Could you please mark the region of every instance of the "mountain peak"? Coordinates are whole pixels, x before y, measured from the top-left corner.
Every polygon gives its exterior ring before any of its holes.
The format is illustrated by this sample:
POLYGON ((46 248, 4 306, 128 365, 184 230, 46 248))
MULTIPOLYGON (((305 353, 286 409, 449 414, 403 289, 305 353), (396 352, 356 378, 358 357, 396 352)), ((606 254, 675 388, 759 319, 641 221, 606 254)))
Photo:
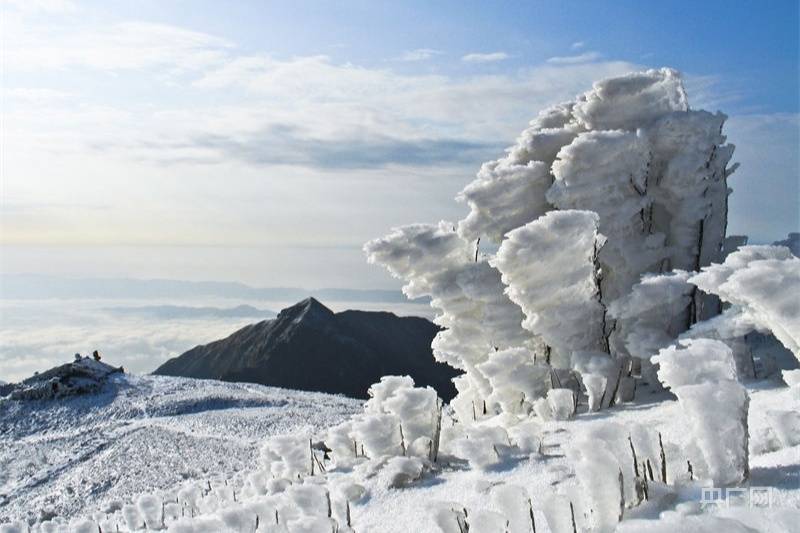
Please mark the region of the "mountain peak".
POLYGON ((296 320, 301 320, 319 318, 326 318, 334 316, 334 312, 313 297, 309 297, 290 307, 284 309, 280 312, 279 317, 290 318, 296 320))

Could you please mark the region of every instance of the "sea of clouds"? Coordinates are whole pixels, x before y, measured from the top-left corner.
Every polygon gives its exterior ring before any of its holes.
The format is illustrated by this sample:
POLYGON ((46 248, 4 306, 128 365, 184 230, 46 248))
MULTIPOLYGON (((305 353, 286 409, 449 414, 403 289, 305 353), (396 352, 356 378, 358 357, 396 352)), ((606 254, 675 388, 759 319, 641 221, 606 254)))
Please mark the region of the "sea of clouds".
MULTIPOLYGON (((270 318, 279 310, 295 303, 286 301, 247 301, 227 299, 156 300, 130 299, 122 300, 100 299, 0 299, 0 380, 11 382, 18 381, 40 371, 71 361, 75 353, 88 354, 98 349, 107 363, 124 367, 127 372, 150 373, 168 359, 181 354, 192 347, 226 337, 243 326, 270 318), (241 305, 253 306, 248 312, 233 313, 229 310, 241 305)), ((351 302, 323 302, 336 312, 347 309, 386 310, 402 315, 430 316, 430 308, 425 304, 406 304, 351 302)))

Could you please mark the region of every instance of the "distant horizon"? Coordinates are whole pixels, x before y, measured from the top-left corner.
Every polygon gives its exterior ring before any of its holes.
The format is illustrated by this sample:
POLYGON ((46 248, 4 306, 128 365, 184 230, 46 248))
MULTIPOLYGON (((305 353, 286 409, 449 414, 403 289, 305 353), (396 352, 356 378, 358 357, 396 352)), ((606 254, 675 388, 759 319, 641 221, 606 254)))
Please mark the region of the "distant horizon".
MULTIPOLYGON (((319 299, 327 298, 336 301, 358 301, 361 296, 367 301, 376 301, 422 303, 430 300, 426 298, 408 299, 399 288, 319 287, 285 286, 259 286, 238 281, 212 280, 187 280, 171 278, 143 278, 123 276, 77 276, 31 273, 10 273, 0 272, 0 298, 12 299, 17 298, 25 298, 26 291, 31 291, 34 295, 42 292, 42 297, 57 298, 68 298, 79 297, 102 298, 103 288, 115 291, 128 290, 124 297, 137 297, 136 288, 149 289, 156 292, 160 289, 164 297, 209 296, 225 296, 226 291, 240 291, 228 295, 232 298, 250 297, 254 298, 275 297, 315 297, 319 299), (47 281, 52 283, 44 287, 26 283, 47 281), (197 289, 194 293, 188 292, 176 294, 174 290, 181 289, 197 289), (14 283, 21 283, 22 287, 13 287, 14 283)), ((138 293, 140 298, 151 298, 156 295, 151 292, 147 294, 138 293)), ((119 294, 111 294, 110 298, 119 297, 119 294)))

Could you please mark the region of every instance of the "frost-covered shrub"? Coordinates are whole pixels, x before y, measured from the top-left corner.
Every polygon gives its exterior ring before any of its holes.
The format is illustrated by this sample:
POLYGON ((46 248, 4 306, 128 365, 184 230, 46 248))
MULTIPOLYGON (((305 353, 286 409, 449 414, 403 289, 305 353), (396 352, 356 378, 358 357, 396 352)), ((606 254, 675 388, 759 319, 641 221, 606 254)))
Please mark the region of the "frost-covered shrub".
POLYGON ((504 413, 518 413, 523 414, 530 411, 533 401, 546 395, 547 391, 550 387, 550 379, 552 368, 542 362, 537 363, 533 361, 531 351, 525 348, 517 347, 499 351, 490 355, 489 359, 478 366, 491 384, 492 391, 487 400, 491 403, 498 403, 504 413))
POLYGON ((220 511, 219 515, 223 523, 232 531, 247 531, 254 530, 257 514, 247 507, 238 504, 236 505, 228 506, 220 511))
POLYGON ((449 445, 454 454, 468 461, 471 466, 483 469, 490 467, 500 462, 506 456, 511 444, 508 434, 504 428, 497 426, 474 425, 466 428, 464 435, 456 439, 449 445))
POLYGON ((800 290, 800 259, 794 256, 788 248, 780 246, 745 246, 728 256, 722 264, 716 264, 703 268, 702 272, 691 277, 689 281, 705 292, 717 295, 733 306, 722 314, 728 321, 749 322, 751 329, 770 332, 800 360, 800 299, 796 298, 800 290))
POLYGON ((454 503, 450 504, 443 503, 435 505, 431 511, 433 519, 435 523, 442 533, 463 533, 468 530, 466 510, 454 503))
MULTIPOLYGON (((484 164, 475 180, 458 195, 469 206, 469 214, 458 223, 416 224, 400 228, 365 245, 369 262, 380 264, 405 282, 404 291, 410 297, 431 296, 431 305, 440 312, 435 321, 445 329, 433 340, 434 357, 466 372, 455 380, 458 393, 452 404, 460 422, 477 422, 500 413, 528 413, 544 394, 536 362, 568 369, 572 351, 598 350, 620 357, 636 351, 644 361, 644 378, 657 382, 646 360, 692 323, 718 313, 719 299, 682 286, 669 305, 653 304, 650 315, 636 325, 620 305, 616 319, 606 311, 611 302, 625 296, 644 274, 673 269, 694 270, 723 259, 728 195, 727 179, 735 167, 727 167, 734 149, 722 134, 725 115, 690 110, 679 73, 663 68, 602 80, 574 101, 543 110, 502 158, 484 164), (493 243, 482 253, 480 239, 493 243), (492 257, 493 244, 500 247, 492 257)), ((633 382, 613 377, 624 399, 631 396, 633 382)))
POLYGON ((736 379, 736 372, 732 351, 723 342, 707 339, 688 339, 675 346, 662 349, 654 359, 660 366, 658 373, 660 379, 677 397, 697 449, 696 454, 689 450, 696 474, 710 479, 716 486, 736 485, 749 477, 748 452, 748 432, 747 419, 749 400, 746 390, 736 379))
POLYGON ((387 486, 393 488, 400 488, 408 485, 421 478, 424 470, 424 463, 418 457, 403 457, 397 456, 389 459, 383 469, 381 474, 385 477, 387 486))
POLYGON ((645 520, 641 519, 625 521, 620 524, 617 533, 673 533, 677 532, 686 533, 753 533, 755 530, 734 519, 704 515, 693 515, 685 516, 677 514, 671 514, 660 520, 645 520))
POLYGON ((375 459, 385 456, 403 455, 404 442, 400 432, 400 419, 396 415, 384 413, 380 414, 365 414, 353 422, 353 436, 358 444, 360 453, 362 447, 365 455, 370 458, 375 459))
POLYGON ((550 421, 554 419, 553 409, 549 401, 545 398, 538 398, 533 404, 533 411, 537 416, 537 417, 543 421, 550 421))
POLYGON ((189 512, 198 510, 198 502, 202 494, 202 490, 197 483, 189 483, 180 488, 177 495, 179 504, 187 509, 189 512))
POLYGON ((331 450, 330 454, 337 465, 345 465, 355 460, 358 455, 358 444, 353 437, 353 425, 351 419, 327 429, 324 441, 327 447, 331 450))
POLYGON ((140 514, 147 525, 151 528, 160 527, 162 520, 162 501, 157 497, 150 494, 143 494, 138 497, 136 504, 140 514))
POLYGON ((371 413, 383 413, 388 412, 385 405, 386 401, 393 397, 399 391, 405 389, 410 389, 414 387, 414 380, 409 376, 383 376, 378 383, 373 384, 369 387, 368 392, 369 399, 364 406, 365 411, 371 413))
POLYGON ((574 464, 577 479, 584 490, 591 512, 588 520, 594 532, 612 532, 623 515, 624 501, 622 467, 619 463, 616 456, 607 449, 600 443, 587 441, 578 445, 579 452, 577 460, 574 464))
POLYGON ((508 521, 504 515, 495 511, 487 510, 479 510, 470 514, 467 521, 469 527, 469 531, 473 533, 494 533, 507 531, 508 521))
POLYGON ((170 533, 216 533, 226 530, 224 522, 219 518, 215 516, 200 516, 193 518, 183 518, 176 521, 167 528, 170 533))
POLYGON ((644 131, 603 130, 581 133, 568 145, 561 149, 552 168, 555 179, 547 194, 547 199, 556 207, 563 210, 575 209, 596 212, 599 217, 599 231, 608 239, 604 247, 598 251, 598 259, 603 265, 602 289, 603 297, 610 301, 628 292, 631 286, 638 281, 641 273, 653 269, 664 257, 664 234, 651 234, 648 225, 643 222, 643 213, 648 213, 654 199, 647 194, 649 168, 651 156, 649 142, 644 131))
POLYGON ((575 399, 574 392, 569 389, 551 389, 547 394, 547 400, 551 409, 553 419, 558 420, 566 420, 572 417, 575 412, 575 399))
POLYGON ((516 446, 521 452, 531 454, 540 452, 542 440, 542 434, 540 424, 534 420, 531 419, 515 424, 508 428, 507 432, 512 444, 516 446))
POLYGON ((747 479, 749 475, 748 464, 748 445, 747 414, 749 400, 745 389, 739 383, 731 381, 680 386, 674 391, 687 418, 688 425, 695 438, 695 443, 700 449, 702 460, 698 457, 693 461, 696 465, 695 471, 698 476, 704 475, 718 486, 737 484, 747 479))
POLYGON ((324 516, 326 517, 331 515, 331 504, 330 495, 327 489, 320 485, 306 483, 302 484, 294 484, 286 490, 287 497, 297 508, 302 514, 309 516, 324 516))
POLYGON ((144 518, 136 506, 131 504, 127 504, 122 507, 122 512, 127 528, 131 531, 144 527, 144 518))
POLYGON ((731 351, 726 345, 718 341, 709 339, 693 339, 681 341, 678 346, 670 346, 660 351, 656 359, 660 366, 658 377, 674 391, 678 387, 708 382, 716 382, 736 379, 736 370, 732 360, 731 351))
POLYGON ((492 501, 497 509, 499 509, 508 523, 507 529, 501 529, 498 531, 506 531, 509 533, 529 533, 532 529, 532 515, 533 511, 530 497, 528 493, 524 488, 517 485, 503 484, 492 488, 492 501))
POLYGON ((327 430, 325 441, 338 465, 344 465, 354 462, 362 455, 374 459, 386 456, 404 456, 413 455, 435 461, 439 446, 441 426, 441 403, 435 391, 430 387, 416 388, 411 377, 385 376, 380 381, 369 388, 371 398, 365 405, 365 413, 327 430))
POLYGON ((84 518, 80 518, 71 520, 69 526, 69 531, 72 533, 98 533, 98 525, 92 520, 84 518))
POLYGON ((283 478, 295 478, 312 474, 312 452, 309 437, 301 435, 285 435, 269 438, 261 450, 261 461, 263 465, 274 477, 283 478))
MULTIPOLYGON (((386 412, 396 415, 402 425, 403 437, 406 447, 421 438, 430 440, 434 438, 438 421, 439 400, 435 390, 429 387, 424 388, 402 388, 384 402, 383 407, 386 412)), ((427 448, 424 454, 427 455, 427 448)))
POLYGON ((576 499, 564 494, 550 494, 541 499, 541 508, 551 532, 554 533, 574 533, 575 529, 579 527, 578 531, 584 531, 580 505, 576 499))

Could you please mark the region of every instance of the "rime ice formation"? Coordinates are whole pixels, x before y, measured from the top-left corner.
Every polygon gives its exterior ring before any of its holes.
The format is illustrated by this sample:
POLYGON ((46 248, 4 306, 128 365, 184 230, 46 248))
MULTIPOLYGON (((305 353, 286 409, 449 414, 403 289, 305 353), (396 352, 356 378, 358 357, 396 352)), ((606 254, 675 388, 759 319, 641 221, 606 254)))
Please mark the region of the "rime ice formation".
POLYGON ((726 115, 691 110, 678 72, 664 68, 603 80, 573 101, 544 109, 501 158, 484 164, 476 176, 457 196, 470 210, 458 224, 408 225, 364 246, 369 259, 405 281, 408 296, 431 296, 440 313, 436 322, 447 329, 434 340, 435 357, 467 372, 455 382, 459 393, 453 404, 462 418, 509 409, 525 390, 545 394, 538 386, 541 362, 568 369, 574 351, 603 351, 615 357, 649 357, 692 324, 718 314, 722 307, 717 296, 694 289, 681 275, 665 282, 640 281, 643 275, 678 270, 691 272, 725 259, 728 180, 736 165, 728 167, 734 148, 721 133, 726 115), (663 283, 676 292, 667 303, 645 304, 647 293, 663 283), (652 305, 649 319, 626 310, 627 304, 652 305), (512 385, 507 377, 519 371, 532 375, 512 385), (590 228, 580 229, 579 217, 594 217, 590 228), (488 250, 498 249, 496 255, 480 253, 482 239, 488 250), (492 357, 512 366, 502 372, 492 357), (497 353, 508 348, 528 350, 497 353))
POLYGON ((616 340, 623 343, 628 353, 641 359, 641 375, 649 384, 654 385, 659 383, 649 359, 661 349, 671 344, 680 333, 686 329, 686 313, 694 293, 695 287, 687 281, 690 276, 688 272, 678 270, 663 274, 647 274, 625 295, 608 304, 608 314, 616 320, 616 340))
POLYGON ((550 212, 534 221, 509 232, 490 264, 499 270, 509 298, 520 306, 525 316, 523 327, 535 335, 540 336, 546 345, 552 348, 556 366, 569 367, 572 352, 601 349, 605 341, 602 327, 604 310, 599 301, 597 279, 596 256, 605 238, 598 234, 598 215, 592 212, 567 210, 550 212))
MULTIPOLYGON (((596 211, 600 216, 600 230, 609 240, 600 258, 604 271, 603 284, 607 286, 607 298, 614 299, 628 290, 644 272, 657 271, 662 267, 694 270, 720 258, 727 216, 727 178, 735 167, 727 168, 733 149, 720 132, 726 116, 690 110, 679 75, 671 69, 659 69, 603 80, 574 102, 556 106, 541 113, 503 158, 484 164, 476 179, 458 195, 471 208, 468 217, 459 223, 459 233, 471 242, 483 236, 499 243, 508 231, 532 221, 551 209, 580 209, 596 211)), ((698 317, 717 311, 696 309, 698 317)))
POLYGON ((369 261, 386 266, 394 276, 405 281, 404 293, 410 297, 431 296, 432 306, 440 311, 434 321, 446 329, 437 335, 432 345, 435 358, 459 369, 466 370, 466 374, 455 381, 460 396, 452 402, 462 417, 468 417, 476 409, 483 413, 486 399, 493 392, 488 378, 479 368, 495 351, 516 346, 527 346, 533 343, 532 335, 521 327, 523 315, 519 307, 513 304, 504 293, 499 273, 484 260, 475 261, 471 245, 461 238, 450 223, 441 222, 437 225, 418 224, 397 229, 387 236, 367 243, 365 249, 369 261))
POLYGON ((712 481, 715 487, 739 484, 749 477, 748 454, 748 435, 747 418, 749 399, 746 389, 737 381, 736 368, 731 349, 724 343, 709 339, 686 339, 677 346, 671 346, 660 351, 654 359, 660 366, 658 377, 677 397, 689 429, 693 433, 696 450, 688 450, 697 473, 712 481))
MULTIPOLYGON (((724 263, 709 266, 687 280, 705 292, 717 295, 733 306, 711 321, 716 330, 729 330, 723 337, 735 337, 754 329, 771 333, 800 360, 800 299, 797 292, 800 287, 800 259, 793 255, 789 248, 781 246, 744 246, 727 257, 724 263)), ((697 328, 703 328, 702 322, 697 328)))

